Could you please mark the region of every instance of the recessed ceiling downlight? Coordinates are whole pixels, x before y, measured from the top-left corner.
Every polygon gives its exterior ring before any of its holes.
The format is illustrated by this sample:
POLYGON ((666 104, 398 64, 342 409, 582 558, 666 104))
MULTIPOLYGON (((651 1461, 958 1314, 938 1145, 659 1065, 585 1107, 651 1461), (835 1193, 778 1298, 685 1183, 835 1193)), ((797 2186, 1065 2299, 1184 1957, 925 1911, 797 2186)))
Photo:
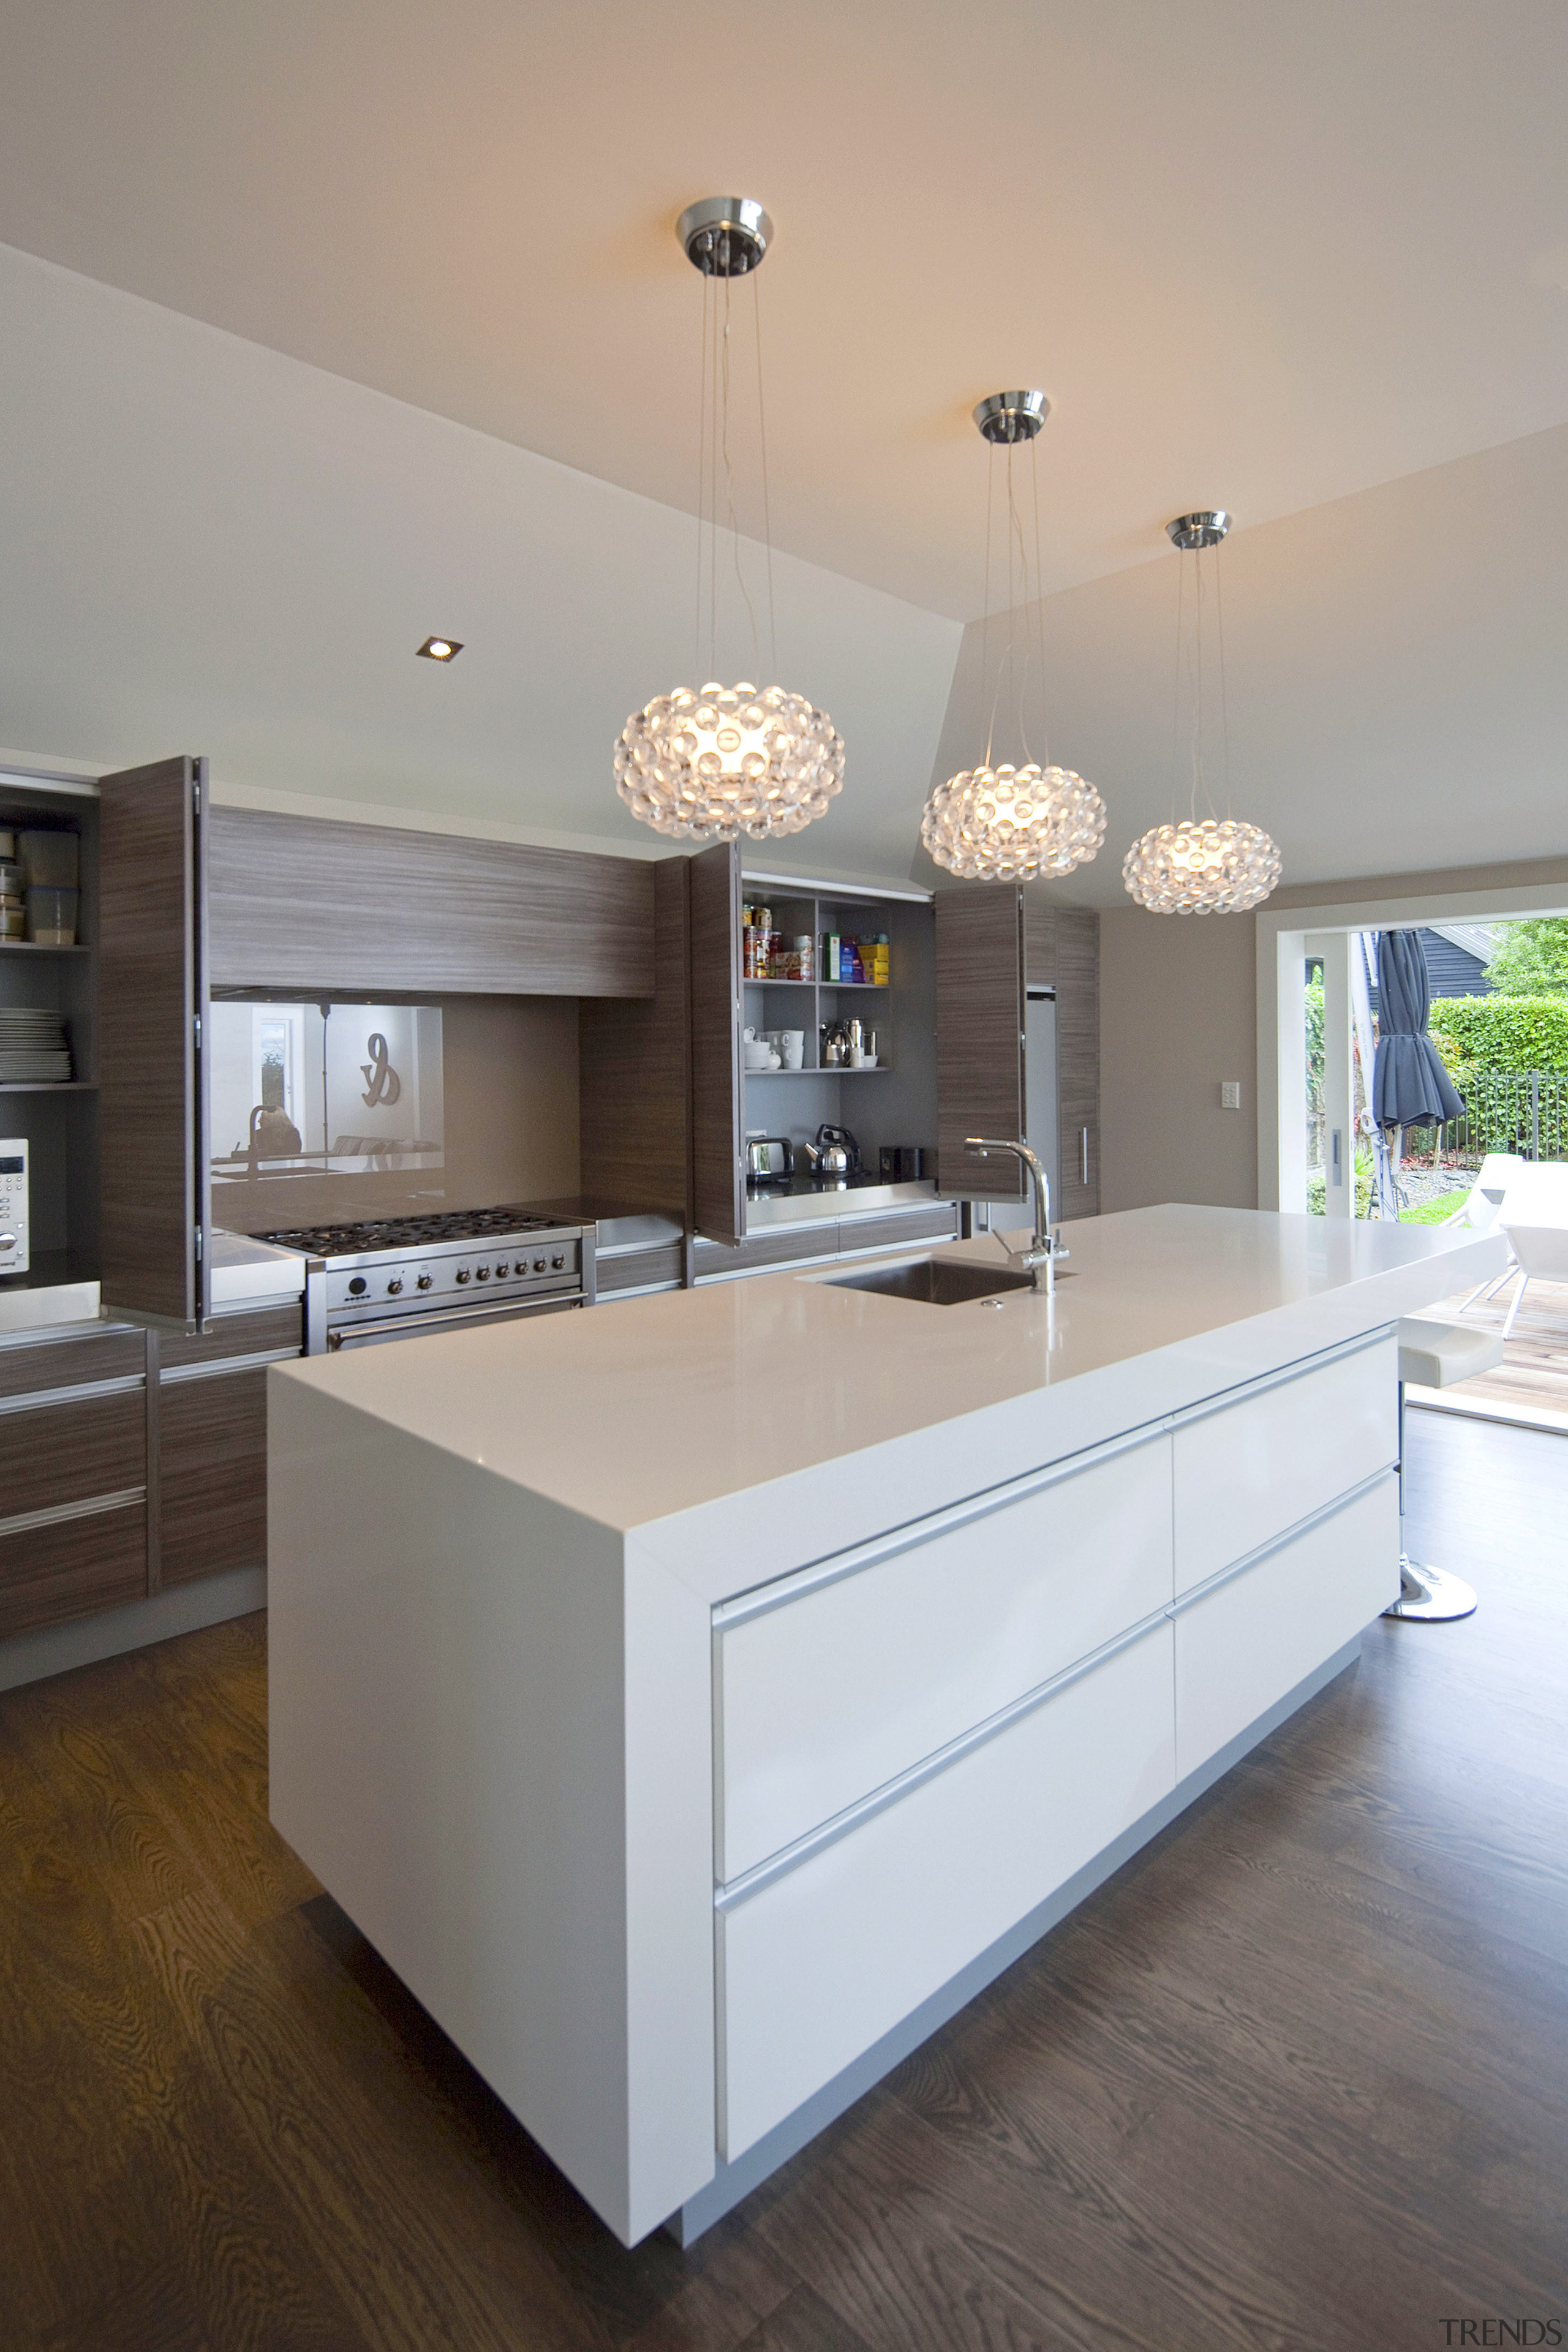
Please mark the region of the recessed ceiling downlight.
POLYGON ((443 663, 451 661, 463 648, 462 642, 436 635, 426 639, 417 650, 418 656, 443 663))

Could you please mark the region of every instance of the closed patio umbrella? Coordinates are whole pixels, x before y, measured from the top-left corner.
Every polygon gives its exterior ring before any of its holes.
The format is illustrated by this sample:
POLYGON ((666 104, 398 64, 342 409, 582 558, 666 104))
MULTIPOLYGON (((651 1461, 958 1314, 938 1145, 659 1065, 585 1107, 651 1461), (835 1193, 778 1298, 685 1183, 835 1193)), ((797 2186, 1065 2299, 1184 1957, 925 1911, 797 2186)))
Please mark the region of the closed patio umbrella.
POLYGON ((1462 1115, 1465 1106, 1427 1031, 1430 1000, 1429 974, 1418 934, 1414 929, 1384 931, 1378 948, 1379 1023, 1371 1107, 1377 1122, 1390 1133, 1390 1157, 1395 1170, 1400 1164, 1405 1127, 1437 1125, 1462 1115))

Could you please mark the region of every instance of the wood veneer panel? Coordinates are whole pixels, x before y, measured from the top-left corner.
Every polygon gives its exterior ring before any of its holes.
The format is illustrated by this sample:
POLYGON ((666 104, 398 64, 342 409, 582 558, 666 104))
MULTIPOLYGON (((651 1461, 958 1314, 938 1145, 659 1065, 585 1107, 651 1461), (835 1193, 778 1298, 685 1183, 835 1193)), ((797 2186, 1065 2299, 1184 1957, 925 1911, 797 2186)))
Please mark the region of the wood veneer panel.
POLYGON ((697 1230, 717 1242, 738 1243, 744 1233, 744 1185, 741 1150, 742 1105, 740 950, 741 863, 736 845, 725 843, 692 857, 689 867, 690 926, 690 1030, 693 1222, 697 1230))
POLYGON ((939 1189, 949 1197, 1002 1200, 1024 1198, 1022 1166, 1012 1154, 994 1154, 984 1160, 963 1150, 969 1134, 1018 1139, 1024 1135, 1023 1030, 1023 938, 1020 892, 1015 884, 965 885, 938 893, 935 902, 939 1189))
POLYGON ((163 1370, 193 1364, 219 1362, 226 1358, 289 1349, 303 1351, 303 1318, 301 1306, 296 1304, 214 1318, 213 1329, 205 1336, 163 1334, 161 1340, 161 1360, 163 1370))
POLYGON ((654 864, 654 992, 645 999, 584 999, 579 1009, 580 1188, 584 1196, 688 1216, 689 1175, 689 859, 679 856, 654 864))
POLYGON ((144 1485, 146 1460, 144 1392, 139 1388, 110 1396, 0 1413, 0 1520, 144 1485))
POLYGON ((267 1370, 257 1369, 160 1384, 160 1553, 163 1588, 226 1570, 264 1564, 267 1557, 267 1370))
POLYGON ((14 1396, 141 1374, 143 1369, 143 1337, 140 1330, 104 1332, 100 1327, 89 1326, 87 1333, 79 1337, 21 1339, 0 1347, 0 1397, 14 1396))
POLYGON ((100 780, 100 1276, 103 1302, 118 1310, 189 1322, 205 1313, 205 1246, 198 1259, 195 1234, 207 1224, 207 1173, 195 1023, 205 1016, 204 827, 195 803, 198 786, 205 801, 205 761, 176 758, 100 780))
POLYGON ((1057 982, 1057 907, 1032 898, 1026 888, 1023 899, 1024 919, 1024 952, 1026 984, 1029 987, 1054 987, 1057 982))
POLYGON ((734 1249, 699 1240, 693 1253, 694 1280, 755 1267, 786 1265, 798 1260, 834 1256, 838 1253, 840 1228, 836 1220, 822 1223, 773 1228, 750 1237, 734 1249))
POLYGON ((1100 1213, 1099 916, 1093 908, 1060 907, 1057 912, 1057 1017, 1060 1217, 1070 1218, 1100 1213), (1083 1181, 1083 1129, 1088 1129, 1089 1177, 1083 1181))
POLYGON ((213 813, 211 858, 213 979, 222 985, 392 992, 647 997, 654 989, 654 881, 649 862, 223 807, 213 813))
POLYGON ((614 1257, 598 1256, 595 1268, 596 1289, 600 1297, 658 1284, 679 1287, 682 1279, 684 1257, 683 1244, 677 1242, 657 1248, 638 1251, 614 1257))
POLYGON ((146 1584, 145 1508, 140 1503, 0 1537, 0 1638, 132 1602, 143 1597, 146 1584))
POLYGON ((861 1220, 844 1218, 838 1227, 838 1248, 845 1253, 876 1249, 900 1249, 927 1241, 941 1242, 955 1238, 957 1217, 955 1205, 861 1220))

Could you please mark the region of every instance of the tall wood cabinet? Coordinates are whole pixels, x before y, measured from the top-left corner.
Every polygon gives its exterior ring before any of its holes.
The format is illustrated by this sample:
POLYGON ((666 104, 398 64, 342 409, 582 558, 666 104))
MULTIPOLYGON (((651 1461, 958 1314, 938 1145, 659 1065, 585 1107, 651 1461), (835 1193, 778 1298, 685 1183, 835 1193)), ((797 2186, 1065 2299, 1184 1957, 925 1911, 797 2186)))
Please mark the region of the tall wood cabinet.
POLYGON ((1054 991, 1056 997, 1058 1180, 1052 1213, 1064 1220, 1100 1213, 1099 919, 1096 910, 1045 901, 1016 884, 963 884, 941 891, 935 902, 941 1186, 943 1193, 1003 1201, 1025 1198, 1026 1186, 1016 1161, 1011 1181, 1000 1156, 981 1160, 963 1149, 966 1134, 1022 1135, 1026 1088, 1025 996, 1032 987, 1054 991))

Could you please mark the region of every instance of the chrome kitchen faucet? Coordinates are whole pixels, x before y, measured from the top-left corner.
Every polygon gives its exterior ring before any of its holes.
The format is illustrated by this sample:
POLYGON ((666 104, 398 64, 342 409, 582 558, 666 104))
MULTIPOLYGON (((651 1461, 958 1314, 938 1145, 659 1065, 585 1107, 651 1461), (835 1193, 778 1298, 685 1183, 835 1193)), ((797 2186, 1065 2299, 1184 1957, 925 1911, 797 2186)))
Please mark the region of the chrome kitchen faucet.
POLYGON ((1056 1261, 1071 1254, 1050 1234, 1049 1180, 1038 1158, 1025 1142, 971 1136, 965 1139, 965 1148, 983 1157, 996 1150, 1013 1153, 1027 1169, 1032 1178, 1035 1210, 1035 1230, 1031 1244, 1023 1251, 1007 1250, 1008 1262, 1032 1273, 1037 1291, 1041 1287, 1040 1270, 1045 1269, 1044 1287, 1048 1297, 1054 1295, 1056 1261))

